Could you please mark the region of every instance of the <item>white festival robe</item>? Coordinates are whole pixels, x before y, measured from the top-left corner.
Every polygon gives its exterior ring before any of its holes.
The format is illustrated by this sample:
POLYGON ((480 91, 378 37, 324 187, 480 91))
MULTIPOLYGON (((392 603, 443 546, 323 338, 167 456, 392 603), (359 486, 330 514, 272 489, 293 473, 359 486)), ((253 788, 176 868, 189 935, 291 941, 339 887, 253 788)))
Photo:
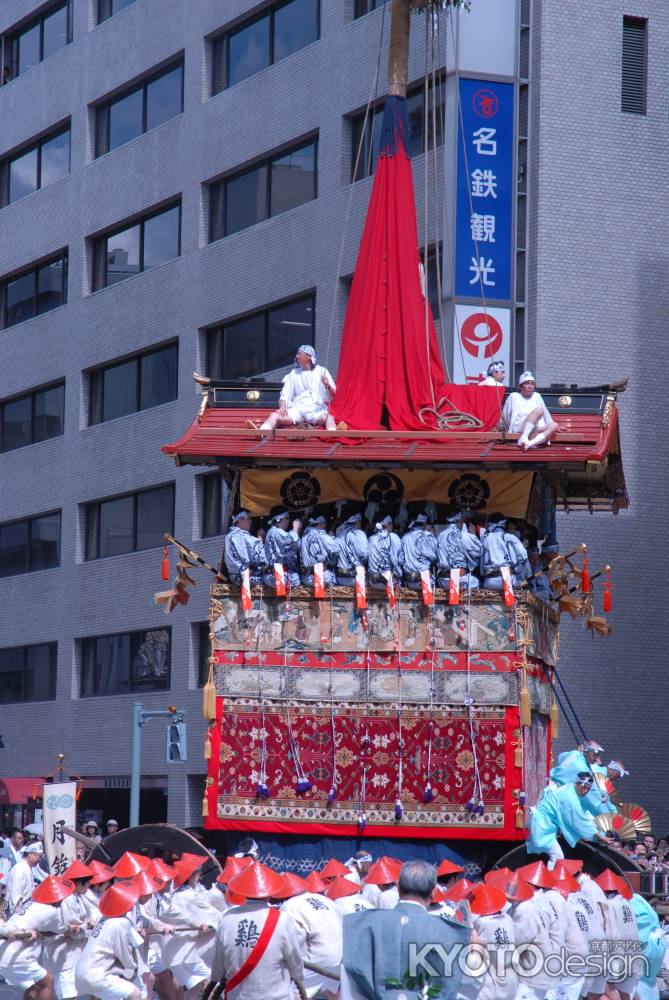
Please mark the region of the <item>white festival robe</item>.
MULTIPOLYGON (((342 959, 343 944, 342 931, 342 923, 334 902, 319 894, 313 893, 303 893, 283 901, 281 909, 293 918, 297 929, 300 948, 304 959, 327 969, 338 969, 342 959)), ((315 996, 322 988, 336 993, 338 987, 338 980, 324 977, 310 970, 305 970, 304 983, 308 996, 315 996)))

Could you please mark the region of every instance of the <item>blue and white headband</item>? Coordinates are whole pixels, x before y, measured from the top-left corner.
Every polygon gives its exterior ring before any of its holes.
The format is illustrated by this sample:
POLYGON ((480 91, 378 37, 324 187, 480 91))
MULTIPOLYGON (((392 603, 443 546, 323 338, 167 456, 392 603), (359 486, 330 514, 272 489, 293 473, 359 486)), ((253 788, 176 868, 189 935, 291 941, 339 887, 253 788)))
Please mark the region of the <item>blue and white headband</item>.
POLYGON ((527 370, 527 371, 522 372, 519 378, 518 382, 519 386, 528 381, 536 382, 535 378, 531 371, 527 370))
POLYGON ((244 518, 250 518, 250 515, 248 511, 242 509, 232 517, 232 524, 235 525, 240 520, 244 518))
POLYGON ((314 364, 316 363, 316 353, 314 348, 310 345, 301 345, 297 350, 296 354, 303 353, 309 356, 314 364))
POLYGON ((290 516, 288 511, 284 510, 275 514, 268 519, 268 524, 273 525, 277 524, 282 520, 290 516))
POLYGON ((505 366, 503 362, 497 361, 492 363, 488 366, 487 373, 490 376, 497 372, 501 371, 505 371, 505 366))

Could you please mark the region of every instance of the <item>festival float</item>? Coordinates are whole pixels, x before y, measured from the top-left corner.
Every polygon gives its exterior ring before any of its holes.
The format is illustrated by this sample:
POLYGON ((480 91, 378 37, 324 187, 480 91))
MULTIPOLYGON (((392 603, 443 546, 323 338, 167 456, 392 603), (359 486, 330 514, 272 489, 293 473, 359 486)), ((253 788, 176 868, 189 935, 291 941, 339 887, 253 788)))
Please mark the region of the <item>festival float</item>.
MULTIPOLYGON (((573 720, 573 707, 559 673, 558 657, 561 616, 603 637, 610 629, 603 612, 611 608, 611 567, 590 568, 586 544, 554 558, 547 569, 553 600, 540 601, 527 585, 497 591, 437 587, 372 589, 362 575, 356 587, 239 588, 226 580, 224 569, 211 566, 211 662, 204 698, 208 768, 203 804, 204 828, 276 840, 286 836, 343 838, 360 846, 375 837, 393 841, 442 841, 464 855, 492 863, 525 841, 527 810, 536 804, 545 785, 560 707, 573 720)), ((478 532, 492 511, 506 515, 521 533, 554 540, 557 511, 583 511, 610 517, 628 506, 620 446, 618 396, 625 384, 584 387, 554 385, 539 389, 559 428, 550 446, 525 451, 497 427, 506 389, 450 383, 422 285, 406 108, 409 0, 394 0, 387 99, 377 167, 346 314, 332 412, 339 424, 336 432, 302 425, 261 432, 256 427, 276 407, 281 384, 262 378, 222 381, 199 377, 204 397, 193 425, 162 450, 177 464, 218 468, 227 485, 230 510, 249 510, 258 528, 279 509, 301 518, 323 513, 331 524, 357 510, 370 525, 389 513, 400 526, 426 509, 437 527, 454 508, 464 511, 478 532)), ((155 596, 169 611, 186 601, 198 553, 170 536, 180 553, 173 587, 155 596)))

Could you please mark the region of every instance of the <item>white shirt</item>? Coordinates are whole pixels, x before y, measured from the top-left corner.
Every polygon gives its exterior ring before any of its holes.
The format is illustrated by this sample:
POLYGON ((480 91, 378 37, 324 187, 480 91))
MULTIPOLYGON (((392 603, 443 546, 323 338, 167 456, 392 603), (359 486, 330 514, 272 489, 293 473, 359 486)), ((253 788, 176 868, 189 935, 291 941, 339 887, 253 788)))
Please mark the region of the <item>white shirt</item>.
POLYGON ((102 918, 92 931, 76 967, 76 982, 78 995, 91 994, 95 995, 95 987, 102 985, 111 974, 132 981, 137 977, 139 963, 138 952, 142 939, 131 920, 126 916, 116 918, 102 918))
MULTIPOLYGON (((261 960, 253 971, 236 988, 227 991, 227 1000, 293 1000, 294 995, 291 980, 302 982, 305 977, 297 930, 293 919, 286 912, 280 912, 278 922, 261 960)), ((211 976, 213 981, 230 980, 244 964, 265 924, 270 908, 265 901, 251 901, 231 909, 222 915, 217 933, 211 976)))
POLYGON ((6 894, 7 912, 12 915, 22 903, 31 899, 32 893, 35 886, 32 869, 25 859, 21 858, 11 869, 7 877, 6 894))
POLYGON ((304 411, 323 408, 328 405, 330 397, 321 379, 324 375, 334 390, 336 387, 331 375, 323 366, 317 365, 313 368, 308 370, 295 368, 284 377, 280 398, 285 401, 288 407, 295 406, 304 411))
POLYGON ((499 913, 485 916, 473 916, 473 928, 480 944, 492 952, 504 955, 504 961, 492 961, 481 976, 465 976, 461 982, 460 993, 467 1000, 515 1000, 518 989, 518 976, 512 966, 512 958, 516 941, 516 932, 512 918, 508 914, 499 913))
MULTIPOLYGON (((56 906, 29 901, 21 906, 20 910, 9 918, 4 926, 4 930, 34 930, 40 932, 60 933, 64 930, 59 910, 56 906)), ((44 942, 39 937, 34 940, 21 940, 5 942, 0 939, 0 976, 2 971, 18 961, 22 963, 32 961, 39 962, 44 942)))
POLYGON ((166 908, 160 912, 159 919, 163 922, 190 932, 178 933, 166 938, 163 948, 163 958, 167 967, 194 963, 202 961, 210 965, 214 947, 214 932, 222 915, 209 904, 206 891, 200 892, 188 885, 175 890, 166 908), (210 931, 196 931, 196 927, 207 924, 210 931))
POLYGON ((373 909, 372 905, 361 896, 360 892, 346 897, 342 897, 334 901, 334 905, 342 920, 345 915, 356 912, 360 912, 364 910, 373 909))
POLYGON ((80 894, 74 893, 63 901, 60 907, 61 922, 66 925, 77 925, 83 928, 80 933, 45 941, 45 952, 48 956, 49 967, 59 972, 74 968, 82 954, 87 940, 87 934, 91 929, 90 925, 95 925, 99 918, 99 910, 92 905, 86 894, 80 894))
MULTIPOLYGON (((306 892, 283 901, 281 909, 292 917, 296 925, 299 945, 303 958, 324 968, 337 969, 342 961, 343 944, 342 923, 334 902, 319 894, 306 892)), ((321 986, 335 992, 339 983, 335 980, 326 978, 311 971, 305 971, 304 983, 308 994, 316 993, 321 986)))
POLYGON ((541 395, 535 391, 529 399, 522 396, 520 392, 512 392, 507 398, 502 411, 501 425, 508 433, 516 433, 520 431, 528 415, 535 409, 541 409, 543 413, 539 423, 551 424, 552 420, 550 413, 547 409, 541 395))

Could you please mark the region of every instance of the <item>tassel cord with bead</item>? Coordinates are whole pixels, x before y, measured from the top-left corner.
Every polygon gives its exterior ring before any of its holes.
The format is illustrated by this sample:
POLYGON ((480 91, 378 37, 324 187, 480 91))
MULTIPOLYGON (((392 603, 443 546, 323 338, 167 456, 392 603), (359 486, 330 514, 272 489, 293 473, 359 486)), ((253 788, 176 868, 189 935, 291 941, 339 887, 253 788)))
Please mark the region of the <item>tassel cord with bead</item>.
POLYGON ((473 815, 483 815, 485 808, 478 758, 477 745, 477 734, 474 722, 473 709, 474 700, 471 694, 471 625, 472 621, 471 614, 471 588, 467 588, 467 622, 466 665, 466 691, 465 704, 467 712, 469 734, 472 752, 474 771, 474 781, 471 799, 464 807, 473 815))
MULTIPOLYGON (((338 783, 337 760, 337 738, 335 717, 333 655, 330 659, 329 683, 330 705, 330 723, 332 747, 332 773, 331 786, 328 792, 327 799, 327 804, 332 805, 336 799, 338 783)), ((330 648, 333 649, 333 593, 331 584, 329 596, 330 622, 330 648)))

